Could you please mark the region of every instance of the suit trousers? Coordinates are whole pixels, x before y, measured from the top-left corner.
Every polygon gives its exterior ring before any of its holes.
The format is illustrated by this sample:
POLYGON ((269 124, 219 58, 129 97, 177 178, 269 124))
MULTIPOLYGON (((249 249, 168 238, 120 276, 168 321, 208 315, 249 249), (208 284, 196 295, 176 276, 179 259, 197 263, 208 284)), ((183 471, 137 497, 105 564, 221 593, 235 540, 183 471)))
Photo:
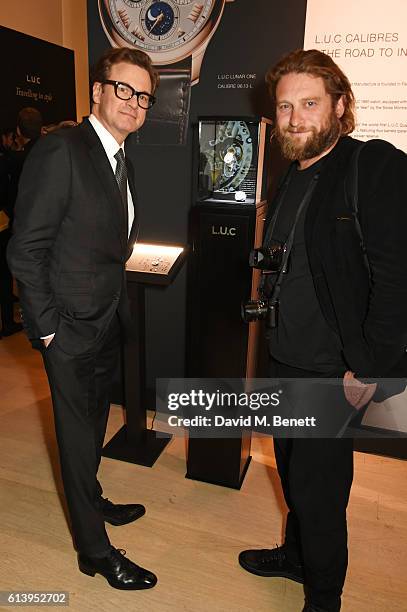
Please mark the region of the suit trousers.
POLYGON ((81 553, 92 556, 102 556, 110 550, 110 543, 105 528, 101 507, 102 488, 97 478, 110 404, 109 400, 112 376, 120 352, 120 325, 118 316, 115 314, 100 344, 90 353, 72 356, 64 352, 58 344, 58 332, 48 347, 42 350, 43 357, 51 391, 54 413, 55 426, 65 495, 70 516, 73 537, 76 549, 81 553))
MULTIPOLYGON (((340 439, 274 438, 274 447, 277 466, 288 511, 285 534, 285 543, 291 560, 302 562, 304 566, 306 596, 314 604, 325 610, 336 611, 340 609, 340 599, 346 575, 348 559, 346 510, 353 478, 353 440, 346 438, 340 439)), ((271 364, 271 376, 283 378, 316 378, 324 376, 320 373, 302 370, 279 363, 273 360, 271 364)), ((336 408, 327 406, 327 410, 336 408)), ((335 377, 344 375, 337 373, 335 377)))

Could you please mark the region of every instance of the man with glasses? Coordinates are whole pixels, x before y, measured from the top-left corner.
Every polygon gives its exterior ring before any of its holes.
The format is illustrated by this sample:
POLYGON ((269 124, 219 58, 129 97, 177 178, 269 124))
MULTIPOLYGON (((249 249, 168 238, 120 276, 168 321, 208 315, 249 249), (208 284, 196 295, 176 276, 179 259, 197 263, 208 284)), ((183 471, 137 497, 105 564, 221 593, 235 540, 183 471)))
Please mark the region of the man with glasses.
POLYGON ((63 481, 80 571, 91 576, 98 573, 104 576, 112 587, 130 590, 152 588, 157 582, 156 576, 127 559, 121 551, 111 547, 104 523, 123 525, 141 517, 146 511, 141 504, 115 504, 102 497, 102 488, 97 477, 108 416, 110 383, 119 352, 121 331, 130 336, 132 327, 126 292, 125 264, 132 251, 137 234, 136 197, 132 166, 125 154, 125 141, 128 135, 141 128, 155 99, 153 95, 159 78, 146 53, 121 47, 108 50, 97 63, 92 75, 92 113, 80 126, 55 131, 39 142, 34 148, 23 169, 16 206, 14 232, 9 248, 9 263, 18 282, 25 329, 34 347, 42 352, 51 390, 63 481))

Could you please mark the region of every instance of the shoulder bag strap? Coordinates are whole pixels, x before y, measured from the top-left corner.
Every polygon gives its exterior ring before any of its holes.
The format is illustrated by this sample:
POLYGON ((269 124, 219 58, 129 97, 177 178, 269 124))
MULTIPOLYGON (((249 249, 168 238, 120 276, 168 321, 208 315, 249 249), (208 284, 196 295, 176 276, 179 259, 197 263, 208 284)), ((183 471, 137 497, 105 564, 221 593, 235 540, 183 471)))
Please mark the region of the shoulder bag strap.
POLYGON ((345 189, 345 199, 351 211, 355 223, 355 227, 359 237, 362 253, 369 276, 369 281, 371 284, 371 269, 367 254, 359 218, 358 191, 358 175, 359 171, 358 164, 360 153, 367 143, 364 142, 356 148, 352 156, 350 163, 350 170, 346 176, 344 185, 345 189))

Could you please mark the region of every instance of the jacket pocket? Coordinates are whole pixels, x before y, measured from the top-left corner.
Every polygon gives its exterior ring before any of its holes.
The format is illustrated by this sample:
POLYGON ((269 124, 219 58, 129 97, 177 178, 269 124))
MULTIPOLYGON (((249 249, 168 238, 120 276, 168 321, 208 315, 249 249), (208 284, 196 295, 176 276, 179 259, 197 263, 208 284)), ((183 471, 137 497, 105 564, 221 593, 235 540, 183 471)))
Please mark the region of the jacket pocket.
POLYGON ((93 282, 94 274, 91 272, 84 272, 80 271, 78 272, 61 272, 58 277, 57 286, 57 293, 66 293, 73 294, 90 293, 93 288, 93 282))
POLYGON ((76 314, 87 313, 91 310, 93 303, 93 297, 91 293, 73 289, 72 290, 64 289, 64 292, 60 292, 56 294, 56 302, 58 311, 66 314, 74 318, 76 314))

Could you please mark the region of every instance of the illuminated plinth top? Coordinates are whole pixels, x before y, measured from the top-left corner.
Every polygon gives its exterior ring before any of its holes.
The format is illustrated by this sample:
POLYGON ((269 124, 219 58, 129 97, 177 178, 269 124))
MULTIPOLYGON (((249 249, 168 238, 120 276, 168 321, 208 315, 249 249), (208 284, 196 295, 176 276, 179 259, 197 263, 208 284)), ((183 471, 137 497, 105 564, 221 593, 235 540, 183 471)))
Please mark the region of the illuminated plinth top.
POLYGON ((149 244, 143 243, 139 243, 134 246, 133 252, 125 268, 129 271, 167 275, 177 259, 184 250, 182 247, 149 244))

